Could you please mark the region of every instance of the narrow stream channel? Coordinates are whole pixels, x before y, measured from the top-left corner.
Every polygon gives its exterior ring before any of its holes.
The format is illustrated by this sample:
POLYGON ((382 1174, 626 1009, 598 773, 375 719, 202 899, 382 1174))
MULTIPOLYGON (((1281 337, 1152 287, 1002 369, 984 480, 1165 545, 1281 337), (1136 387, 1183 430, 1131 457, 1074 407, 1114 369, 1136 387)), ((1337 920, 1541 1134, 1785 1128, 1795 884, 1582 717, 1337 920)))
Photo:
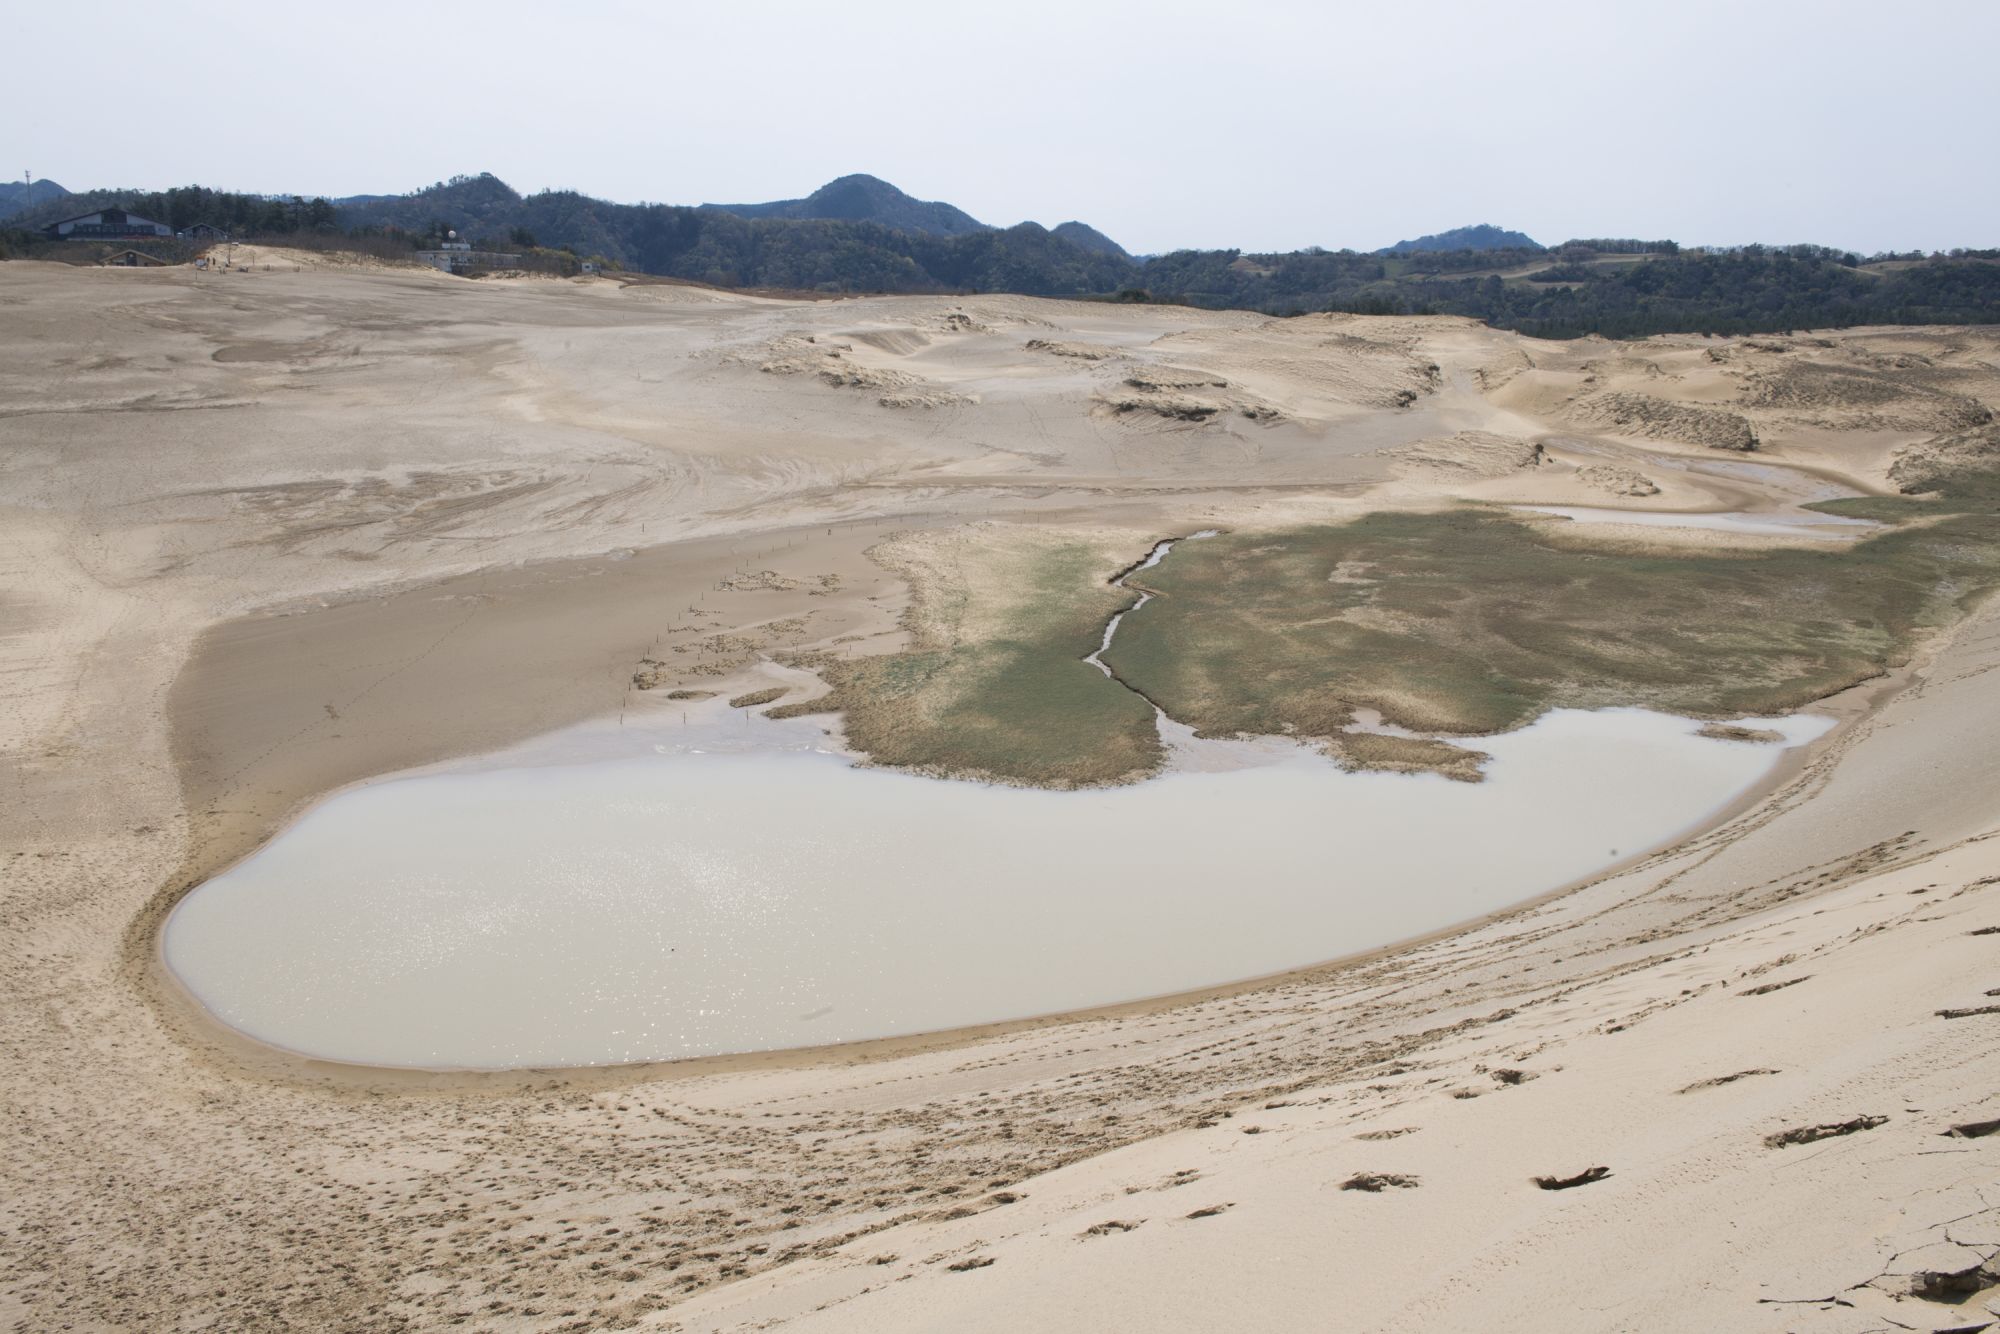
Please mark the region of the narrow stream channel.
MULTIPOLYGON (((1109 650, 1119 627, 1125 617, 1136 612, 1154 598, 1153 592, 1141 588, 1138 600, 1128 607, 1112 615, 1107 621, 1099 647, 1083 659, 1100 670, 1108 678, 1125 685, 1102 659, 1102 655, 1109 650)), ((1111 580, 1112 587, 1125 588, 1131 576, 1158 565, 1179 542, 1211 538, 1219 535, 1219 530, 1204 529, 1181 538, 1163 539, 1155 544, 1144 560, 1126 570, 1111 580)))

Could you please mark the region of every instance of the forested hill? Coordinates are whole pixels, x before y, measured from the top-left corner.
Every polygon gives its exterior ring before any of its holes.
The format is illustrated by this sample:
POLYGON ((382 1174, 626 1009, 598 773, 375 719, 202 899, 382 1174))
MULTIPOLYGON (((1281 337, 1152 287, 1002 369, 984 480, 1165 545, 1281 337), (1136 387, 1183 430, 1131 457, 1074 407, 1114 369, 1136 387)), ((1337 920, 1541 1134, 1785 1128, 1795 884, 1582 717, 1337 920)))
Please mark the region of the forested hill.
POLYGON ((1666 332, 1750 333, 1865 324, 2000 323, 2000 250, 1879 257, 1872 261, 1821 246, 1748 246, 1716 251, 1683 251, 1669 242, 1601 240, 1568 242, 1552 251, 1497 250, 1377 256, 1318 251, 1246 256, 1236 252, 1182 252, 1148 260, 1138 273, 1149 299, 1290 313, 1327 309, 1376 314, 1456 314, 1541 337, 1637 337, 1666 332))
POLYGON ((572 273, 580 261, 723 286, 846 294, 1001 292, 1248 309, 1279 315, 1324 311, 1463 314, 1540 337, 1637 336, 1663 332, 1747 333, 1874 323, 2000 323, 2000 250, 1863 257, 1814 245, 1685 250, 1671 242, 1597 237, 1545 249, 1521 234, 1474 228, 1407 243, 1398 253, 1183 251, 1136 260, 1084 223, 943 231, 916 226, 902 200, 942 227, 961 211, 919 201, 868 177, 844 203, 832 186, 805 200, 745 208, 807 212, 847 208, 900 219, 893 227, 875 217, 744 216, 723 208, 611 203, 564 190, 524 196, 490 174, 457 178, 412 194, 341 199, 276 198, 191 187, 161 192, 89 191, 45 202, 0 223, 0 256, 89 259, 71 244, 45 241, 34 229, 56 218, 116 205, 184 229, 206 222, 242 239, 278 234, 306 244, 358 247, 388 258, 434 244, 449 230, 483 250, 521 252, 527 265, 572 273), (1450 238, 1507 241, 1497 248, 1434 248, 1422 243, 1450 238))
POLYGON ((36 204, 0 221, 0 228, 30 232, 55 221, 115 206, 181 231, 203 223, 237 236, 280 235, 338 230, 338 211, 329 199, 248 194, 197 186, 179 187, 162 191, 99 189, 64 194, 60 197, 41 201, 38 181, 36 204))
MULTIPOLYGON (((717 285, 840 292, 1014 291, 1032 295, 1076 295, 1116 291, 1130 275, 1130 263, 1080 246, 1030 222, 1002 230, 972 222, 972 229, 952 232, 895 227, 877 220, 782 216, 746 217, 722 208, 610 203, 565 190, 522 196, 491 175, 458 178, 412 195, 386 200, 342 201, 341 221, 350 228, 392 228, 434 236, 447 227, 497 248, 555 247, 626 268, 717 285)), ((844 207, 835 184, 813 196, 828 208, 844 207)), ((893 191, 918 209, 940 208, 972 221, 948 205, 930 206, 893 191)), ((923 215, 941 227, 951 219, 939 214, 923 215)))
POLYGON ((885 181, 863 173, 837 178, 805 198, 756 204, 704 204, 701 208, 731 213, 744 218, 873 222, 893 229, 942 236, 964 235, 992 228, 948 203, 918 200, 885 181))
POLYGON ((651 204, 621 205, 562 190, 522 196, 492 176, 460 178, 407 197, 343 204, 340 220, 350 228, 398 228, 413 234, 438 235, 444 227, 497 249, 560 248, 634 270, 724 286, 848 292, 1014 291, 1034 296, 1115 292, 1131 275, 1130 263, 1085 249, 1033 223, 947 234, 893 228, 877 221, 776 217, 747 218, 722 209, 651 204))
POLYGON ((0 181, 0 219, 8 218, 39 204, 53 202, 69 195, 69 191, 56 182, 49 180, 0 181))
POLYGON ((1516 250, 1539 251, 1544 248, 1525 234, 1486 224, 1478 224, 1398 242, 1374 253, 1385 255, 1398 255, 1419 252, 1516 250))
POLYGON ((2000 324, 2000 251, 1958 252, 1950 256, 1892 259, 1864 264, 1820 247, 1748 247, 1716 253, 1655 254, 1635 263, 1571 262, 1518 278, 1426 276, 1396 284, 1397 290, 1377 296, 1363 293, 1331 305, 1356 310, 1430 310, 1472 316, 1494 325, 1542 337, 1563 338, 1594 334, 1625 339, 1665 332, 1739 334, 1876 324, 2000 324))
POLYGON ((489 174, 390 199, 340 201, 342 224, 433 235, 446 226, 496 247, 555 246, 637 270, 720 285, 843 292, 994 291, 1171 302, 1287 314, 1328 309, 1462 314, 1541 336, 1639 336, 1655 332, 1750 332, 1882 322, 1937 323, 2000 322, 2000 265, 1978 255, 1874 262, 1816 245, 1684 253, 1672 242, 1596 237, 1546 249, 1524 235, 1484 224, 1400 243, 1396 253, 1185 251, 1135 261, 1108 238, 1081 223, 989 229, 953 207, 915 200, 874 177, 845 177, 804 200, 738 207, 771 215, 747 217, 721 208, 612 204, 568 191, 523 196, 489 174), (784 215, 841 211, 870 213, 866 219, 784 215), (928 219, 936 227, 970 224, 973 230, 942 234, 916 225, 928 219))
POLYGON ((1123 247, 1098 230, 1079 221, 1062 222, 1052 229, 1052 234, 1090 251, 1129 261, 1133 258, 1123 247))
MULTIPOLYGON (((469 237, 503 237, 510 228, 522 225, 521 211, 525 197, 490 172, 469 176, 460 176, 405 195, 359 195, 334 200, 341 225, 349 230, 392 229, 416 235, 436 236, 446 229, 455 229, 469 237)), ((626 207, 604 204, 605 208, 626 207)))

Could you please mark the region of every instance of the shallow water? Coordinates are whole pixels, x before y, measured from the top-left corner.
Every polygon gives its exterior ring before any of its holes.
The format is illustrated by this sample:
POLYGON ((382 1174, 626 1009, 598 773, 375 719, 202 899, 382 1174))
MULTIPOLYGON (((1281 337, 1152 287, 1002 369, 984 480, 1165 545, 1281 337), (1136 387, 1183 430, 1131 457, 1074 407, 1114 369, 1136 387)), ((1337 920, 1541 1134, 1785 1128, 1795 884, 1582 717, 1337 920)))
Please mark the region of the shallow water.
POLYGON ((1514 507, 1531 512, 1561 516, 1582 523, 1612 523, 1706 529, 1767 536, 1800 537, 1823 540, 1851 540, 1881 526, 1870 521, 1809 512, 1795 514, 1785 513, 1632 511, 1608 508, 1524 505, 1514 507))
MULTIPOLYGON (((725 731, 745 748, 718 754, 705 731, 579 729, 499 761, 367 784, 328 798, 253 856, 195 890, 171 915, 162 942, 169 966, 216 1015, 245 1033, 313 1056, 386 1065, 487 1068, 587 1064, 771 1049, 935 1030, 1159 995, 1254 976, 1396 941, 1516 903, 1688 829, 1765 775, 1782 747, 1698 738, 1690 721, 1635 710, 1556 711, 1527 729, 1477 742, 1494 757, 1483 785, 1427 776, 1343 773, 1318 755, 1288 744, 1177 741, 1176 753, 1208 746, 1226 763, 1113 790, 1060 793, 937 781, 862 767, 813 748, 810 725, 730 716, 725 731), (638 735, 650 753, 580 760, 638 735)), ((1828 720, 1803 716, 1771 723, 1795 746, 1826 730, 1828 720)))

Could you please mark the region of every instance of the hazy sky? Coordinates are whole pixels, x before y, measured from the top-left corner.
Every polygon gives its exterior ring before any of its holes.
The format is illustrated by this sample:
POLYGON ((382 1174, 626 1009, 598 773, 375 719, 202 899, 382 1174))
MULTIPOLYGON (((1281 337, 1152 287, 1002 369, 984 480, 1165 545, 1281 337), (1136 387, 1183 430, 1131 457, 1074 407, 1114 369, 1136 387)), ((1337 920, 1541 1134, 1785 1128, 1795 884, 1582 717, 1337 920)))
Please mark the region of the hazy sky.
POLYGON ((199 4, 16 5, 8 20, 2 172, 30 170, 74 188, 198 183, 259 192, 400 193, 458 173, 493 172, 523 191, 565 187, 620 201, 740 202, 799 196, 837 175, 864 170, 997 224, 1082 218, 1140 253, 1194 246, 1374 248, 1399 238, 1485 220, 1550 241, 1586 235, 1668 236, 1694 243, 1809 240, 1866 250, 2000 245, 2000 0, 1492 3, 949 3, 649 2, 283 5, 206 0, 199 4))

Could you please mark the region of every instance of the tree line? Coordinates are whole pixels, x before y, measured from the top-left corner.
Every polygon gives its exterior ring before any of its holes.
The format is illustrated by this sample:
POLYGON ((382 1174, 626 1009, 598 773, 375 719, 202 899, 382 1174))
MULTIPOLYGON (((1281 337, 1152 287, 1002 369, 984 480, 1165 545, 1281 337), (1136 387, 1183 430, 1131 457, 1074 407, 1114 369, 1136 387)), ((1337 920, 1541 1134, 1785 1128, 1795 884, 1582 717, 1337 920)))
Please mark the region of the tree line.
POLYGON ((1584 237, 1548 249, 1448 250, 1377 254, 1312 249, 1280 254, 1188 250, 1138 260, 1086 248, 1034 224, 948 236, 907 232, 869 221, 745 217, 724 211, 659 204, 614 204, 568 190, 522 196, 495 176, 455 177, 410 195, 339 200, 265 197, 191 186, 159 192, 92 192, 42 204, 0 236, 0 253, 31 253, 40 222, 116 204, 183 230, 204 222, 244 239, 270 235, 321 246, 346 243, 383 256, 431 246, 451 231, 480 249, 524 254, 523 264, 569 270, 577 259, 719 286, 833 293, 1011 293, 1258 310, 1277 316, 1323 311, 1463 315, 1539 337, 1640 337, 1657 333, 1750 333, 1874 323, 2000 323, 2000 250, 1873 258, 1812 244, 1686 250, 1670 241, 1584 237))

